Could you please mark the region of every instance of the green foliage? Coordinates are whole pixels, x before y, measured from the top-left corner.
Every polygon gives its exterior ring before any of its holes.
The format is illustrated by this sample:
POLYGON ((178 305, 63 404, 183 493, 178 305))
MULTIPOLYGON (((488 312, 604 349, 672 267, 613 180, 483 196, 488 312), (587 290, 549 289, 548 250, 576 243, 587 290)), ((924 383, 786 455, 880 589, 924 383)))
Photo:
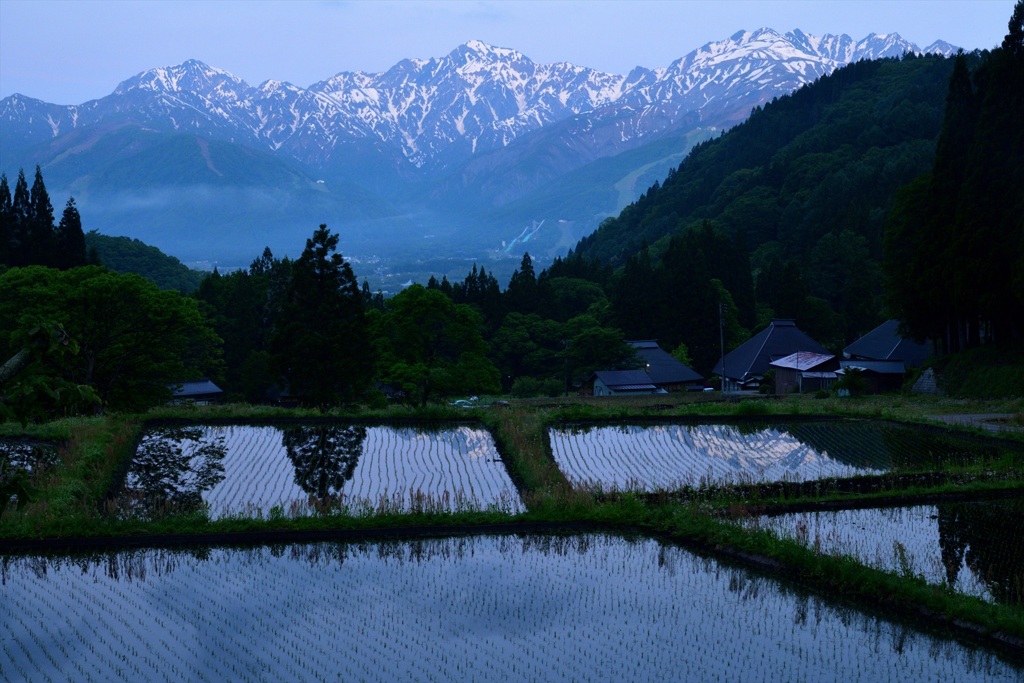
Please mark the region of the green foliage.
POLYGON ((862 370, 858 368, 851 367, 845 369, 843 376, 832 385, 833 390, 838 391, 844 390, 848 391, 850 396, 857 397, 866 394, 870 389, 870 384, 862 370))
POLYGON ((753 281, 748 257, 742 242, 725 236, 708 222, 704 222, 668 239, 659 262, 655 263, 653 249, 644 248, 628 260, 612 287, 611 301, 616 323, 630 339, 657 339, 668 349, 685 342, 697 373, 708 374, 720 355, 719 304, 726 304, 726 345, 732 349, 750 336, 744 321, 752 321, 755 315, 753 281))
POLYGON ((681 342, 670 354, 677 360, 684 364, 691 367, 692 363, 690 357, 688 348, 685 343, 681 342))
MULTIPOLYGON (((526 314, 511 312, 505 318, 501 326, 495 333, 491 341, 491 358, 499 369, 503 380, 503 388, 507 390, 522 378, 529 377, 537 380, 558 378, 564 386, 564 347, 565 333, 564 326, 553 320, 543 319, 537 314, 526 314)), ((537 395, 539 389, 535 392, 528 392, 523 395, 537 395)))
POLYGON ((529 398, 541 396, 554 397, 561 395, 565 389, 564 383, 556 379, 552 379, 542 380, 527 376, 523 376, 514 380, 511 386, 510 395, 516 398, 529 398))
POLYGON ((238 270, 225 277, 216 272, 202 281, 195 295, 212 320, 217 333, 224 341, 224 360, 226 369, 222 387, 229 396, 236 397, 255 403, 272 401, 280 390, 280 381, 270 349, 270 338, 277 324, 284 296, 291 277, 292 262, 275 259, 269 249, 265 249, 262 255, 253 262, 248 270, 238 270))
POLYGON ((966 398, 982 398, 986 399, 1019 397, 1024 395, 1024 343, 997 345, 991 345, 957 353, 938 359, 934 365, 939 374, 942 388, 948 395, 966 398))
POLYGON ((619 329, 602 326, 597 319, 590 315, 582 315, 569 320, 565 327, 566 337, 565 353, 567 381, 574 385, 582 384, 595 370, 614 369, 633 365, 634 349, 624 342, 622 333, 619 329))
POLYGON ((190 293, 196 290, 200 282, 206 277, 206 273, 187 268, 176 258, 165 254, 155 247, 146 244, 135 238, 105 236, 93 230, 85 234, 84 242, 87 249, 95 252, 102 264, 116 272, 137 274, 151 281, 161 289, 190 293))
POLYGON ((401 388, 412 401, 424 405, 436 394, 444 397, 461 393, 498 393, 500 389, 498 370, 487 357, 487 347, 481 334, 482 318, 470 305, 455 303, 441 291, 414 284, 386 302, 384 313, 375 317, 373 323, 373 336, 377 345, 378 375, 385 383, 401 388))
POLYGON ((473 268, 461 284, 449 285, 445 279, 440 289, 445 293, 450 296, 456 304, 466 304, 471 306, 481 315, 485 328, 492 331, 500 324, 501 318, 504 313, 504 301, 497 280, 482 267, 478 270, 475 263, 473 268))
POLYGON ((163 402, 172 395, 168 385, 217 370, 218 340, 194 301, 184 298, 176 292, 163 292, 139 276, 115 274, 101 267, 89 266, 63 271, 36 266, 12 269, 0 275, 0 331, 0 354, 13 355, 21 342, 13 331, 27 328, 25 320, 49 320, 60 325, 77 346, 77 353, 66 353, 46 359, 45 365, 38 368, 38 374, 46 377, 51 390, 57 386, 84 385, 91 388, 107 408, 118 410, 138 410, 163 402))

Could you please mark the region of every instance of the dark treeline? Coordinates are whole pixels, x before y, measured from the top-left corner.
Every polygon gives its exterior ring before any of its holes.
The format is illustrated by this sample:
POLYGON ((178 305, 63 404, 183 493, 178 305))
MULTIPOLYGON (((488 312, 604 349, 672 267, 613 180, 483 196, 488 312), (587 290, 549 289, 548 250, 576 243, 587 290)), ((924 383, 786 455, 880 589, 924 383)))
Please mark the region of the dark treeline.
POLYGON ((24 171, 20 171, 12 195, 6 175, 0 175, 0 265, 19 266, 36 264, 63 269, 84 265, 87 261, 86 245, 80 216, 73 198, 69 198, 59 222, 55 224, 54 210, 39 167, 37 165, 32 188, 28 186, 24 171))
POLYGON ((954 352, 993 343, 1005 346, 1024 340, 1024 122, 1024 3, 1017 2, 1002 47, 986 54, 973 70, 967 55, 956 56, 934 166, 901 191, 890 221, 886 238, 886 270, 891 305, 915 337, 933 339, 943 352, 954 352))
MULTIPOLYGON (((545 273, 538 277, 527 254, 504 291, 485 269, 475 266, 461 283, 431 279, 426 287, 414 284, 389 299, 371 292, 367 282, 358 288, 352 270, 335 250, 339 238, 322 225, 297 261, 279 260, 268 250, 247 269, 224 275, 215 272, 200 285, 196 295, 224 343, 225 389, 238 398, 254 402, 292 399, 315 405, 389 395, 417 404, 458 394, 513 392, 518 395, 559 394, 580 383, 592 370, 628 364, 631 354, 620 330, 610 326, 612 310, 602 288, 589 280, 545 273)), ((551 271, 567 268, 559 260, 551 271)))
POLYGON ((0 419, 42 420, 57 416, 102 410, 140 410, 170 399, 174 383, 222 371, 219 341, 195 300, 161 288, 136 273, 118 273, 100 265, 95 250, 87 250, 80 216, 73 198, 68 200, 60 221, 54 226, 53 209, 38 166, 31 189, 20 171, 12 196, 5 176, 0 176, 0 419))

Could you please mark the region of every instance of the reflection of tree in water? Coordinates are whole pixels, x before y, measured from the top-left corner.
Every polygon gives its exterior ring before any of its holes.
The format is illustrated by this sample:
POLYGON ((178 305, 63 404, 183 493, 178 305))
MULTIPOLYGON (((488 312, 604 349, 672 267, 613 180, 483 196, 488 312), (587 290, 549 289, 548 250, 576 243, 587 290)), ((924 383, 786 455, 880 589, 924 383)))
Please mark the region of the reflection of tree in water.
POLYGON ((1024 603, 1024 532, 1017 521, 1024 517, 1024 500, 979 503, 961 503, 938 506, 938 525, 941 554, 948 583, 953 586, 963 561, 983 581, 995 600, 1000 603, 1020 605, 1024 603))
POLYGON ((997 442, 985 437, 926 428, 919 428, 889 424, 885 429, 885 443, 891 455, 893 467, 898 470, 941 470, 997 461, 1005 454, 1012 454, 1015 450, 1018 458, 1021 450, 1019 446, 997 442))
POLYGON ((35 443, 0 441, 0 516, 14 500, 18 508, 22 508, 29 500, 33 491, 32 479, 43 474, 54 466, 59 461, 56 448, 51 445, 35 443))
POLYGON ((365 426, 303 426, 284 428, 283 433, 283 445, 295 468, 297 485, 308 494, 322 500, 340 495, 346 482, 352 479, 367 434, 365 426))
POLYGON ((45 468, 52 467, 58 460, 56 447, 49 444, 26 442, 0 441, 0 462, 4 463, 9 470, 20 469, 29 472, 35 472, 45 468))
POLYGON ((163 511, 181 513, 195 510, 203 506, 202 494, 224 479, 223 460, 226 454, 223 436, 206 437, 201 427, 158 430, 148 435, 141 442, 127 474, 125 486, 118 499, 120 511, 148 517, 163 511))

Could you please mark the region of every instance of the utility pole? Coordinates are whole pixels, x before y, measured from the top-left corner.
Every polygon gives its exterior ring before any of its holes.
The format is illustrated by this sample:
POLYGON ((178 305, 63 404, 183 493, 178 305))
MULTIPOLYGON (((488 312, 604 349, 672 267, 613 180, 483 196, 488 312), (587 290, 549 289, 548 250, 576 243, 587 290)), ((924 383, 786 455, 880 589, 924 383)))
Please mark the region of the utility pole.
POLYGON ((724 302, 720 302, 719 307, 720 338, 721 354, 721 362, 722 374, 720 390, 724 398, 726 391, 726 370, 724 358, 724 320, 727 306, 724 302))

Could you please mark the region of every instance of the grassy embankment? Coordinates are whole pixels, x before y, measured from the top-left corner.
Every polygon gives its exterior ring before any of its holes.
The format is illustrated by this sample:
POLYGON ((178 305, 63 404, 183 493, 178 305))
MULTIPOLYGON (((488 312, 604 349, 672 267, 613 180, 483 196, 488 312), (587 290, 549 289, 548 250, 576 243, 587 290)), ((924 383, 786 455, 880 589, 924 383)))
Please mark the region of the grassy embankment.
MULTIPOLYGON (((613 422, 703 417, 779 419, 825 415, 934 423, 930 416, 974 412, 1024 414, 1024 402, 1018 399, 996 402, 911 398, 900 396, 854 400, 812 399, 805 397, 719 402, 702 397, 649 397, 626 400, 565 399, 517 402, 509 407, 465 410, 436 405, 425 410, 398 408, 375 411, 288 411, 247 406, 218 406, 207 408, 162 408, 141 416, 120 416, 67 420, 22 430, 20 425, 0 425, 0 436, 18 436, 59 443, 60 466, 32 480, 33 498, 21 511, 8 510, 0 521, 0 550, 21 540, 47 538, 57 550, 65 539, 86 538, 158 544, 170 536, 204 542, 216 538, 245 542, 247 538, 324 534, 339 538, 348 532, 461 533, 499 529, 597 528, 640 530, 704 552, 792 578, 816 590, 911 616, 925 614, 942 622, 968 624, 981 632, 999 632, 1024 643, 1024 610, 1016 606, 994 605, 927 584, 911 573, 881 572, 849 559, 820 554, 795 540, 781 539, 766 531, 742 530, 721 512, 742 512, 745 505, 863 499, 870 495, 901 496, 911 501, 922 496, 1024 490, 1022 463, 1008 461, 950 469, 948 481, 931 486, 905 487, 861 495, 837 493, 826 488, 808 497, 762 496, 751 502, 732 489, 643 496, 628 492, 612 496, 571 488, 550 457, 546 433, 548 426, 568 422, 613 422), (336 508, 318 516, 210 519, 203 513, 172 515, 149 520, 116 519, 105 513, 105 501, 122 474, 144 425, 153 421, 216 422, 249 422, 354 418, 362 421, 430 423, 475 420, 488 426, 529 511, 514 517, 495 511, 448 513, 432 509, 429 501, 420 511, 404 514, 382 507, 373 514, 340 514, 336 508)), ((1024 441, 1024 434, 1006 434, 1006 438, 1024 441)))

